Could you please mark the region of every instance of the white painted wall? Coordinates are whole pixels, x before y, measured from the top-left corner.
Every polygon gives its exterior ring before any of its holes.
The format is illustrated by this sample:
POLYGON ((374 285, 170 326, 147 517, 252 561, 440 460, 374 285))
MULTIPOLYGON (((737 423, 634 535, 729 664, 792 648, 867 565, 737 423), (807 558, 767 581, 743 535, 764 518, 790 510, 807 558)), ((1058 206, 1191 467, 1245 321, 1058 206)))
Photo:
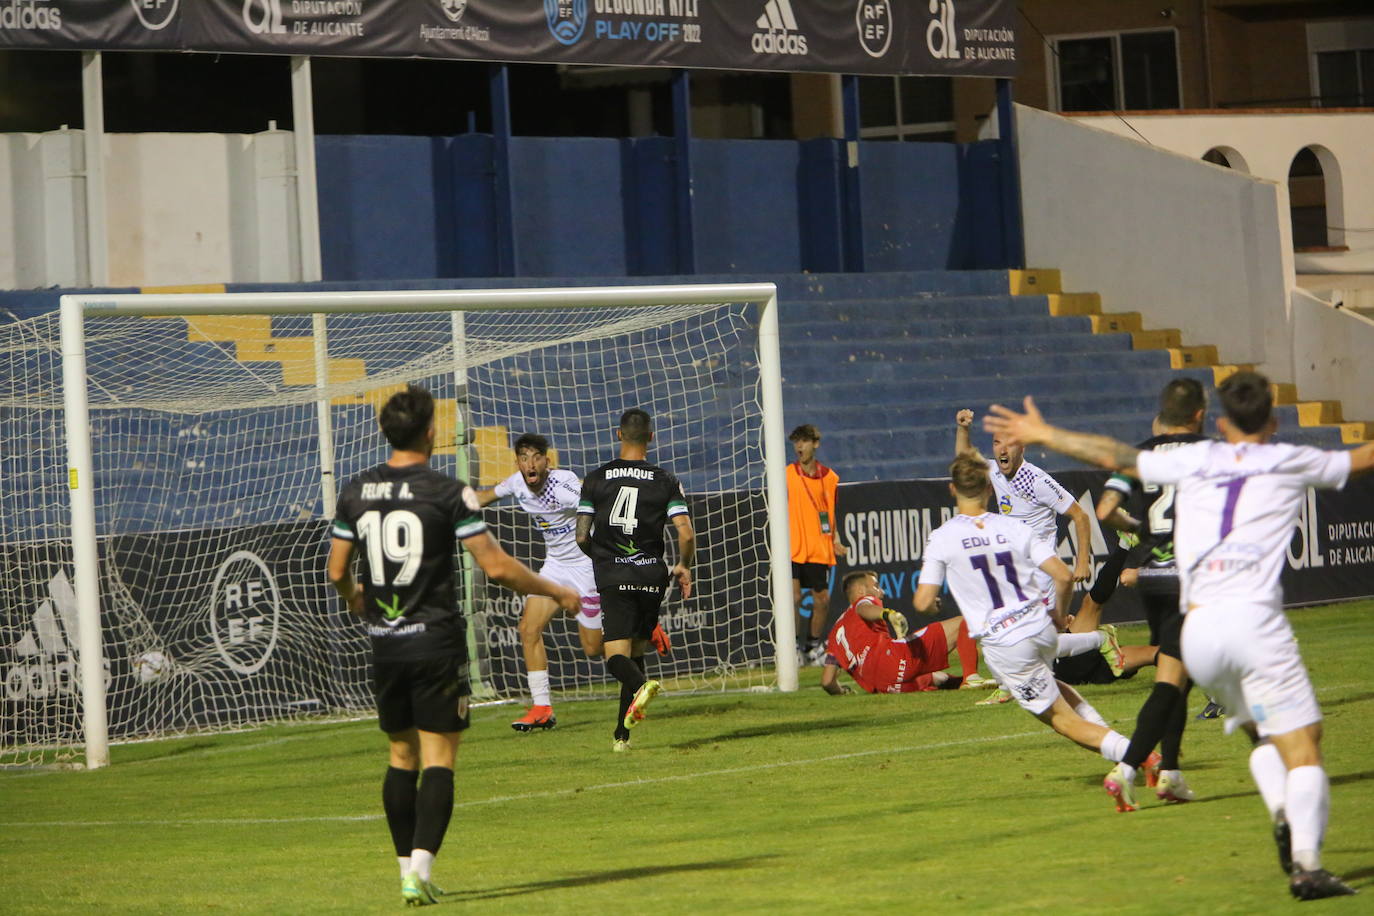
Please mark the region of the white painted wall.
POLYGON ((1274 184, 1036 109, 1017 106, 1018 133, 1027 264, 1061 268, 1067 289, 1101 292, 1106 311, 1141 311, 1151 327, 1178 327, 1190 343, 1216 343, 1223 361, 1256 363, 1278 380, 1292 379, 1292 353, 1288 335, 1288 294, 1293 274, 1286 191, 1274 184))
MULTIPOLYGON (((192 134, 107 134, 105 170, 110 283, 119 286, 300 280, 300 266, 293 142, 290 132, 274 130, 252 135, 192 134)), ((86 284, 83 139, 80 130, 45 133, 0 135, 0 289, 86 284)))
POLYGON ((1292 295, 1292 339, 1295 373, 1294 379, 1303 398, 1341 400, 1345 419, 1358 420, 1374 419, 1374 321, 1338 308, 1304 290, 1294 289, 1292 295))
MULTIPOLYGON (((1165 114, 1133 113, 1122 118, 1110 114, 1074 115, 1073 120, 1118 135, 1138 139, 1137 133, 1151 144, 1198 160, 1213 147, 1226 151, 1233 167, 1280 184, 1286 190, 1290 166, 1297 153, 1308 146, 1315 147, 1326 179, 1328 225, 1374 230, 1374 114, 1355 112, 1315 112, 1260 112, 1165 114)), ((1374 271, 1374 231, 1348 232, 1334 227, 1327 232, 1331 246, 1349 245, 1350 252, 1296 255, 1298 272, 1335 272, 1354 273, 1374 271)))

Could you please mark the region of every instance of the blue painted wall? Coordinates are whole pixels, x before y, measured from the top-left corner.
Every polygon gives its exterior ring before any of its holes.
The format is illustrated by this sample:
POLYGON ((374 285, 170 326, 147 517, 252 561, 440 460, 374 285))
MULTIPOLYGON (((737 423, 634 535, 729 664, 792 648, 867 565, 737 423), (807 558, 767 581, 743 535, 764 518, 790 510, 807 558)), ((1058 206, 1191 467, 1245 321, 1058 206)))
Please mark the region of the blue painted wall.
MULTIPOLYGON (((336 281, 496 276, 493 142, 491 136, 473 134, 450 138, 321 136, 316 142, 325 279, 336 281)), ((510 146, 517 276, 598 277, 676 273, 676 221, 671 210, 677 167, 670 139, 514 138, 510 146)), ((836 270, 844 202, 840 171, 847 161, 841 141, 785 141, 698 140, 693 142, 694 232, 698 273, 723 274, 836 270)), ((869 143, 860 147, 865 268, 870 271, 965 269, 1002 266, 1000 187, 995 144, 869 143)))

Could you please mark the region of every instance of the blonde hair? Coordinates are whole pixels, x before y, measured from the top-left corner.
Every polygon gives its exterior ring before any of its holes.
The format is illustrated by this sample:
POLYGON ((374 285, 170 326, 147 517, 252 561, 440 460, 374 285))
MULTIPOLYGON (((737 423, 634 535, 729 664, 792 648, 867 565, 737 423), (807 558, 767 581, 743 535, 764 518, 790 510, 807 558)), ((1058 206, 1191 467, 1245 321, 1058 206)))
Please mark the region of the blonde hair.
POLYGON ((959 454, 950 465, 950 477, 956 491, 961 497, 974 498, 983 494, 989 485, 989 478, 986 460, 977 449, 959 454))

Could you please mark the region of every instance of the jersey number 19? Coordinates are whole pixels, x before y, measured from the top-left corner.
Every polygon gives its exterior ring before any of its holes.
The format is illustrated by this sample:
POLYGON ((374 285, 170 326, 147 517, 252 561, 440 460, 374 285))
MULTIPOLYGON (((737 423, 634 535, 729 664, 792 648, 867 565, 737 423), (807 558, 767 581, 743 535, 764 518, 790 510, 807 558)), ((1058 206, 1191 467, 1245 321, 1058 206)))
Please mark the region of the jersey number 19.
POLYGON ((423 526, 419 517, 409 510, 390 511, 384 515, 378 510, 368 510, 359 518, 357 529, 367 548, 371 583, 376 586, 387 586, 384 559, 402 565, 390 584, 401 588, 412 583, 421 564, 423 553, 423 526))

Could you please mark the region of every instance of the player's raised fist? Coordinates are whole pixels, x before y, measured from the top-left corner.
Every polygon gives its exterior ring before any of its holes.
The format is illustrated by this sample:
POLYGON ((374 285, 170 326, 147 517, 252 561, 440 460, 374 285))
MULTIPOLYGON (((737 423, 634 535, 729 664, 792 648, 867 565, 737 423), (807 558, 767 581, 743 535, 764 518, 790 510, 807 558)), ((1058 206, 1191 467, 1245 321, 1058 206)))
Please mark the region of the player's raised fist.
POLYGON ((975 415, 971 409, 961 409, 956 415, 956 421, 957 425, 967 428, 971 427, 975 415))

